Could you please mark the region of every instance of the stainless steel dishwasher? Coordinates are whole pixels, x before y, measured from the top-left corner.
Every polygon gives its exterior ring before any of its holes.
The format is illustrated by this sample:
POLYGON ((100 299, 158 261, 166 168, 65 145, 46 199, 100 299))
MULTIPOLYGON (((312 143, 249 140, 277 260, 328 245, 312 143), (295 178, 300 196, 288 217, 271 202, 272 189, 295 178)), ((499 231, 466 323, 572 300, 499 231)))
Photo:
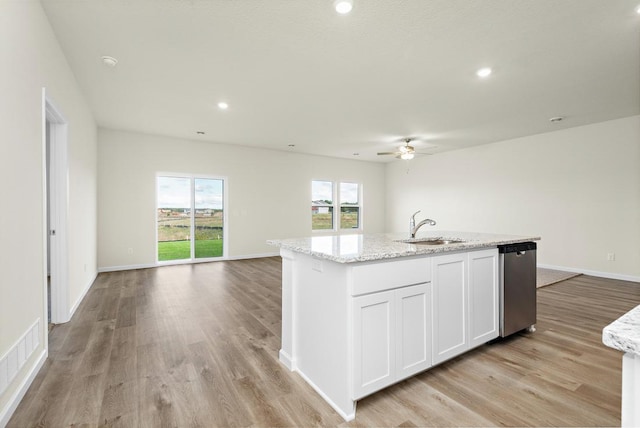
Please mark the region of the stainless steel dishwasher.
POLYGON ((536 315, 536 242, 524 242, 499 246, 500 280, 500 336, 505 337, 527 328, 530 332, 535 331, 536 315))

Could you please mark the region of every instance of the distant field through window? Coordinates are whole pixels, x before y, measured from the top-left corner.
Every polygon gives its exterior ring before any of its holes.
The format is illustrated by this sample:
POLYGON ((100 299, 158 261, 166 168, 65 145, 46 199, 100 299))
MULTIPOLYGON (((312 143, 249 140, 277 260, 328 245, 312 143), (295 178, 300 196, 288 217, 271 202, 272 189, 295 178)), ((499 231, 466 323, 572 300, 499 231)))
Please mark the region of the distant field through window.
POLYGON ((359 194, 359 185, 355 183, 340 183, 340 229, 358 229, 360 226, 360 217, 359 194))
POLYGON ((224 256, 224 180, 215 178, 178 177, 170 176, 157 176, 157 260, 161 262, 166 261, 217 258, 224 256))
POLYGON ((333 192, 334 194, 333 182, 327 181, 312 181, 312 230, 330 230, 334 229, 334 220, 333 216, 334 212, 333 201, 333 192))

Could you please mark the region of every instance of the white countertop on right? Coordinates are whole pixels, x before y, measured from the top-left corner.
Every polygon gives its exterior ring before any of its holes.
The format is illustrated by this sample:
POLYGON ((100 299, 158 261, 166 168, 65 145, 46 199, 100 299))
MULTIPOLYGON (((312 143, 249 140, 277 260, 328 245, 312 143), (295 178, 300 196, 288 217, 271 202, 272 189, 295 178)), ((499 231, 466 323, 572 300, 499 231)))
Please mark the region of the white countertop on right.
POLYGON ((640 304, 603 329, 603 343, 607 346, 627 353, 631 353, 640 356, 640 304))

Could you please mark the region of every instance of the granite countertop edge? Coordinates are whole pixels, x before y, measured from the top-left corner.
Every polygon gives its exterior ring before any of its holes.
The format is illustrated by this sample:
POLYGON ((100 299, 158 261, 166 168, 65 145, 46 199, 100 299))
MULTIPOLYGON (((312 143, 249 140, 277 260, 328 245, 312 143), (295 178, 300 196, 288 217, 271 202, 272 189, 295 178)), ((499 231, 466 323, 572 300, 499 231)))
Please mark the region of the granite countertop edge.
POLYGON ((406 235, 397 233, 373 234, 319 235, 310 237, 278 240, 268 240, 267 244, 276 246, 283 249, 324 259, 339 263, 351 263, 372 261, 459 251, 541 240, 539 236, 528 236, 493 234, 470 232, 433 231, 425 234, 419 234, 414 240, 407 240, 406 235), (337 251, 341 241, 346 239, 357 240, 359 246, 357 251, 349 254, 341 254, 337 251), (464 240, 464 242, 430 246, 420 245, 399 241, 416 241, 432 239, 464 240), (313 248, 315 243, 322 240, 333 243, 333 245, 318 251, 313 248))
POLYGON ((640 304, 607 326, 603 328, 602 340, 605 345, 614 349, 640 356, 640 304))

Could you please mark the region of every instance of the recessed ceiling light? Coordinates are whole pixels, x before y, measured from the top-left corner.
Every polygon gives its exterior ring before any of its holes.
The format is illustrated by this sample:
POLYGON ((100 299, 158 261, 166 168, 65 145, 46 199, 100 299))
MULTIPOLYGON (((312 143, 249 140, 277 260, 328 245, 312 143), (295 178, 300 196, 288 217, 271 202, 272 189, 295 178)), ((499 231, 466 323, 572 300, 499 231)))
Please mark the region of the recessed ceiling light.
POLYGON ((114 67, 117 65, 118 61, 118 60, 113 57, 109 56, 102 56, 101 58, 104 65, 105 65, 109 67, 114 67))
POLYGON ((477 70, 476 74, 478 77, 485 78, 492 74, 492 69, 488 67, 487 67, 477 70))
POLYGON ((340 14, 347 14, 352 10, 353 6, 353 0, 335 0, 333 4, 336 11, 340 14))
POLYGON ((219 102, 217 105, 219 109, 223 110, 227 110, 229 106, 226 102, 219 102))
POLYGON ((556 116, 558 117, 553 117, 549 119, 550 122, 555 123, 560 122, 564 120, 564 117, 560 116, 556 116))

